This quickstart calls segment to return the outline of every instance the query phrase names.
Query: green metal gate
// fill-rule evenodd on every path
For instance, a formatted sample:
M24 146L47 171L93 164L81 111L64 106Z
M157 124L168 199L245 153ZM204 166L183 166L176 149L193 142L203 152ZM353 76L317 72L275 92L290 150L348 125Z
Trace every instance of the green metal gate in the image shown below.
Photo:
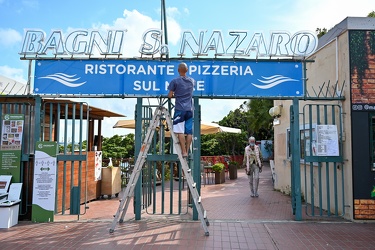
M176 154L173 154L173 145L172 138L167 135L171 129L166 124L165 120L161 119L161 122L158 126L157 130L151 143L149 152L146 163L142 171L142 199L141 207L147 214L162 215L177 215L186 214L189 204L188 188L185 189L185 182L182 173L182 169ZM142 124L141 130L136 125L136 145L142 142L152 119L153 111L159 105L144 105L138 103L135 117L138 124ZM169 112L172 108L170 103L162 103L169 106ZM137 192L135 199L137 200ZM138 155L136 148L136 155ZM137 208L137 201L135 204Z
M344 169L342 149L343 129L342 110L340 105L326 104L308 104L303 107L303 123L301 131L301 158L304 159L303 178L303 182L305 198L305 211L308 216L340 216L344 215L345 205L344 194L345 190L344 181Z
M305 104L302 109L302 113L299 113L299 105L298 100L294 100L290 110L291 114L290 135L292 154L292 166L291 170L292 182L292 208L297 220L302 220L302 205L305 209L306 216L332 217L345 215L345 204L344 195L345 189L344 184L343 143L343 132L342 109L340 105L336 104ZM298 124L301 120L302 124Z
M78 215L86 213L87 191L87 155L83 143L88 137L89 112L89 108L84 109L85 103L81 102L72 102L62 100L58 102L45 102L41 113L42 121L42 135L41 137L43 141L56 141L58 145L59 149L57 157L58 164L57 169L58 176L56 186L56 199L55 212L64 215ZM81 204L84 204L84 212L81 212Z

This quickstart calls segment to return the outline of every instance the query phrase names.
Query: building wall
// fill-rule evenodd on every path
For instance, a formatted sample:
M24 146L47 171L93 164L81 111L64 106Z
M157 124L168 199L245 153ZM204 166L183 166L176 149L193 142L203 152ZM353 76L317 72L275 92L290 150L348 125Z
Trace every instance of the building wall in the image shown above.
M282 112L281 110L280 124L274 127L274 150L275 172L275 177L274 188L286 194L290 194L291 190L291 166L290 161L287 150L288 150L287 139L288 138L287 131L290 127L290 119L289 121L290 113L289 108L292 103L291 101L282 101L274 101L275 106L279 105L283 105Z

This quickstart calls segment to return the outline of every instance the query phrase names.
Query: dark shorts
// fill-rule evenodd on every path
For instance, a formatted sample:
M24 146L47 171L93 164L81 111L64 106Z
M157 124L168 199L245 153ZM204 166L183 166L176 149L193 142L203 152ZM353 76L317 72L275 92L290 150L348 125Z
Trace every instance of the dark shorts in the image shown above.
M193 112L191 111L185 111L175 110L174 116L173 119L173 130L175 133L192 134L193 130Z

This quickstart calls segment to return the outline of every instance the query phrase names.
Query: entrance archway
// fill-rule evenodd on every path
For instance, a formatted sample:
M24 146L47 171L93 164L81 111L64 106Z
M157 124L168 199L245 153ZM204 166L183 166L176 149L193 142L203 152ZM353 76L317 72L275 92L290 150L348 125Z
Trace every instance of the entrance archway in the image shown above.
M64 60L64 65L57 61L45 60L38 60L36 68L36 79L34 88L35 96L59 98L63 92L65 97L70 98L97 96L105 98L119 98L136 97L138 101L136 110L136 148L139 148L141 143L144 114L141 102L142 98L149 97L157 98L165 95L167 83L176 73L176 65L182 60L172 59L168 61L130 60L126 61L116 60L101 61L91 60L86 61ZM292 172L292 204L297 220L301 220L301 191L299 166L300 162L299 150L300 146L299 122L299 99L308 99L304 92L306 82L303 77L304 67L303 61L287 60L283 61L225 60L207 60L203 61L189 60L189 68L197 82L194 100L195 111L199 110L199 98L247 99L256 98L283 99L288 100L293 99L292 125L293 129L291 143L293 161ZM56 71L64 71L66 75L72 75L70 70L87 77L87 81L75 83L73 88L63 80L66 76L53 76ZM197 188L201 188L200 177L200 157L199 150L194 150L192 164L193 174L197 184ZM140 199L135 202L136 212L136 219L140 219L142 203ZM70 162L81 161L82 154L78 154L77 158L66 158L65 160ZM199 123L195 123L194 131L198 132L200 128ZM199 132L197 137L194 141L196 145L200 144ZM196 112L195 120L200 122L200 113ZM34 138L43 138L39 130ZM102 83L111 82L114 86ZM54 140L51 135L48 140ZM193 214L193 219L196 219L196 214ZM267 77L261 76L267 73ZM56 81L61 83L59 86Z

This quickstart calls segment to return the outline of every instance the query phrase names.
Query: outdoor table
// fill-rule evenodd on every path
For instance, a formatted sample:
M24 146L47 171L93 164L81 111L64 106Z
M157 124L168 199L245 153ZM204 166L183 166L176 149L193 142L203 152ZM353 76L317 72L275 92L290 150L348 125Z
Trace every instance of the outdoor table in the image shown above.
M204 166L204 173L206 176L207 184L210 184L210 180L211 180L211 184L214 184L214 172L212 168L212 166Z

